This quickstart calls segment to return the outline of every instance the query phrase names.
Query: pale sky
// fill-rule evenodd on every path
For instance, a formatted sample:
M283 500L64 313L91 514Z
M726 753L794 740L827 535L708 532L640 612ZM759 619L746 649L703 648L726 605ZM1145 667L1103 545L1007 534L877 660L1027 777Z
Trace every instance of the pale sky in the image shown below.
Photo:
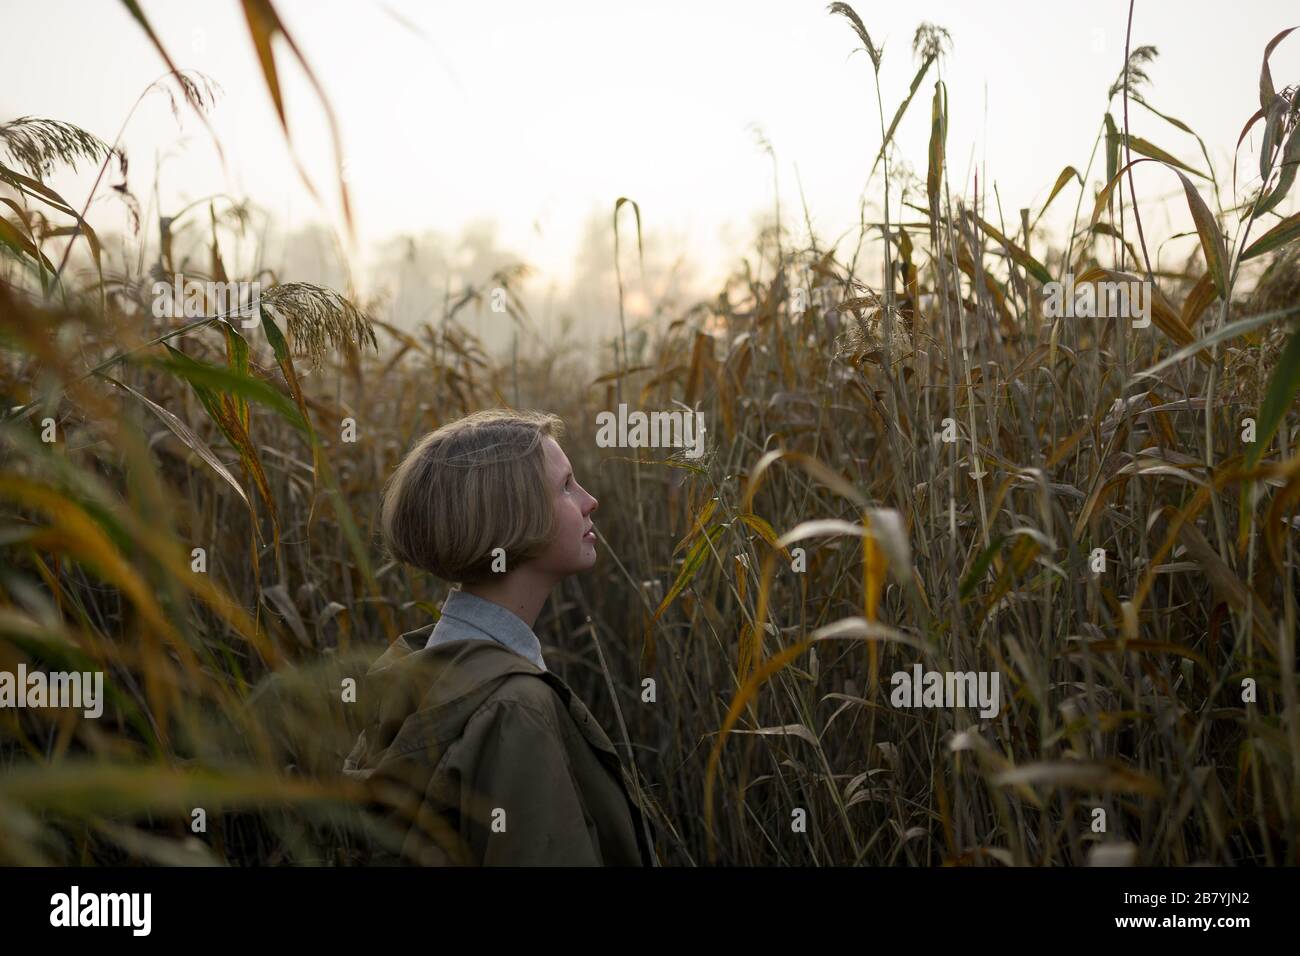
M639 202L645 228L663 237L665 253L691 262L705 294L752 246L755 215L772 209L773 165L756 143L755 124L775 149L783 218L802 233L799 178L819 237L831 240L855 225L863 183L880 139L871 67L846 19L830 16L823 1L434 3L406 0L275 0L277 8L323 84L341 125L362 253L386 237L436 230L453 235L469 222L494 220L499 243L542 271L543 281L569 283L585 224L593 214L608 218L619 195ZM917 64L909 47L917 24L927 20L949 29L954 45L943 66L950 104L949 161L958 182L966 180L973 160L997 186L1008 221L1025 205L1037 210L1062 168L1087 164L1110 85L1122 65L1127 2L916 1L853 4L885 54L882 75L886 119L901 100ZM278 126L237 0L142 0L141 5L179 66L205 72L223 88L211 118L230 163L225 179L208 135L190 112L179 129L163 96L148 98L126 129L131 187L144 203L152 192L157 156L164 155L159 184L164 211L217 191L247 196L292 228L327 217L339 225L331 146L319 104L284 44L276 46L295 148L328 204L322 210L302 188ZM111 142L139 94L166 69L123 5L115 0L2 0L0 122L25 114L71 121ZM1148 96L1155 106L1191 125L1206 141L1225 181L1232 172L1227 158L1247 117L1257 108L1261 49L1276 32L1300 22L1295 0L1139 0L1132 42L1159 47ZM933 73L920 90L899 137L903 156L924 177ZM1204 165L1194 141L1134 106L1133 129L1195 167ZM1299 33L1280 45L1271 62L1277 88L1300 81ZM1177 178L1149 163L1138 169L1139 192L1174 194ZM80 206L93 176L58 175L53 184ZM122 222L120 205L98 204L91 222ZM1184 207L1174 206L1164 234L1192 228ZM1076 190L1056 202L1062 215L1073 211ZM1242 181L1257 165L1243 147Z

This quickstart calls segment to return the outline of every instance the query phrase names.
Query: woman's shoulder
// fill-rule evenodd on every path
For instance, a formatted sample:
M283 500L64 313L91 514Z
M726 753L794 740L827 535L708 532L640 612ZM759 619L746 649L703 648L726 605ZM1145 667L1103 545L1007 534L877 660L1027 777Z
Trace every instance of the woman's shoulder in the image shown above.
M476 762L484 751L515 753L517 759L542 759L542 754L572 746L570 729L566 724L558 696L543 679L531 674L519 673L508 676L490 693L481 700L466 720L459 735L448 751L450 764L455 765Z
M483 700L479 710L497 707L512 710L527 709L555 725L561 702L558 694L540 674L518 672L506 676L492 692Z

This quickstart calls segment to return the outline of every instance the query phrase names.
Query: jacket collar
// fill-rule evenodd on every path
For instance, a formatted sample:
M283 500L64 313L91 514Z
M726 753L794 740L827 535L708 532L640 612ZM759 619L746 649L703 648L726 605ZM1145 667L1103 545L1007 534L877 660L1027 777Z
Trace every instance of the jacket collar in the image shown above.
M617 751L584 704L558 675L539 668L518 654L507 650L498 642L479 639L448 640L433 644L428 639L437 628L434 624L401 635L370 667L367 678L375 692L367 697L381 701L386 716L399 722L412 715L443 723L468 706L472 708L503 679L513 674L526 673L538 677L552 687L592 745L617 757Z
M431 647L453 641L471 639L484 639L493 640L525 658L541 671L547 670L541 651L540 642L533 630L516 615L500 605L459 589L451 591L443 605L440 618L428 639L427 646Z

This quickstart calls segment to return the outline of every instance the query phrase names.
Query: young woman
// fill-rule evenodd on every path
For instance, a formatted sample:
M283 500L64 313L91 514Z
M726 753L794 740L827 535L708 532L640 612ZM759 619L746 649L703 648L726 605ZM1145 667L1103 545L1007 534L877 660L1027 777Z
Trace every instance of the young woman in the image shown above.
M403 635L372 665L357 699L374 713L345 763L346 774L395 784L409 798L400 818L403 856L431 864L512 865L651 865L656 863L640 810L640 795L605 733L566 684L547 669L533 626L549 594L566 576L591 568L597 558L592 514L598 501L582 488L556 439L563 433L559 418L539 413L492 409L449 423L422 438L400 463L385 489L380 522L387 547L397 559L455 584L437 622Z

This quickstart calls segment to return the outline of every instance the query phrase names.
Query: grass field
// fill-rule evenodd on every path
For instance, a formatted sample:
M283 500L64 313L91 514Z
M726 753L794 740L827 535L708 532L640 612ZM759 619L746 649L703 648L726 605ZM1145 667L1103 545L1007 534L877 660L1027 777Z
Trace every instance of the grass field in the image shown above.
M622 747L624 722L665 865L1068 865L1090 863L1300 863L1300 723L1296 671L1300 223L1292 187L1300 160L1300 96L1262 64L1260 111L1231 171L1126 133L1128 116L1159 101L1143 73L1151 48L1128 49L1091 155L1058 174L1044 208L1011 211L949 182L943 30L918 29L913 88L852 105L880 129L871 214L856 245L792 242L802 211L786 207L715 295L667 319L624 324L595 370L571 344L494 355L475 330L495 296L518 314L511 273L430 306L432 320L406 329L387 322L382 306L276 274L227 275L221 244L242 225L232 214L158 244L167 224L148 221L136 237L139 263L117 268L75 198L44 184L52 168L73 163L113 170L112 145L53 119L0 122L0 392L0 666L104 672L107 704L97 720L70 708L0 709L0 863L360 864L390 833L373 810L394 796L365 790L338 772L362 719L339 693L397 634L429 622L446 590L384 557L375 530L380 488L405 449L423 432L474 409L504 404L551 409L569 424L565 449L599 505L600 563L556 594L536 628L551 661ZM596 415L620 406L698 409L708 427L704 457L595 445ZM1130 172L1134 163L1159 164L1186 201L1182 265L1153 269ZM231 316L157 317L155 284L179 273L204 281L263 281L261 322ZM898 706L893 674L926 671L998 674L998 708ZM1057 316L1050 283L1132 283L1145 316ZM929 111L933 127L922 180L903 177L891 133L903 111ZM857 69L880 71L869 23L834 3ZM642 210L610 197L623 268L634 262ZM1068 235L1035 231L1046 206L1074 208ZM204 105L202 82L178 73L174 95ZM1165 117L1171 140L1193 141L1181 120Z

